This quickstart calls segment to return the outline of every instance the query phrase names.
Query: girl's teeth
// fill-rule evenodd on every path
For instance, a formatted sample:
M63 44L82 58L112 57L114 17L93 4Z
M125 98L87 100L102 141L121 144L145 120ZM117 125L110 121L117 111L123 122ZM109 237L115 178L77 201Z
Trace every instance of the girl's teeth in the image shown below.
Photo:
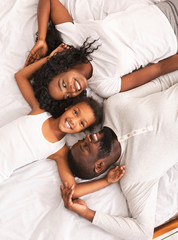
M66 121L66 126L69 128L71 128L67 120Z

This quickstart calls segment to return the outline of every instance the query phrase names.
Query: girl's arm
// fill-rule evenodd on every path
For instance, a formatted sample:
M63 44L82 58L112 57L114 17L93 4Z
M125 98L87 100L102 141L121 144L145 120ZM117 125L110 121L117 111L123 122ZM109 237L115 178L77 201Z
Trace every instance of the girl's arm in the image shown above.
M121 92L129 90L144 84L162 75L178 70L178 54L176 54L155 64L150 65L134 72L122 77L121 80Z
M81 216L92 222L94 218L96 212L88 208L88 207L85 201L79 198L75 199L73 196L74 190L72 185L72 187L68 187L68 184L64 184L64 188L63 186L60 186L62 198L63 198L65 208L66 208L74 212L75 212Z
M72 18L69 13L66 9L60 2L59 0L39 0L38 7L37 15L38 23L38 40L30 52L25 63L25 67L26 66L46 55L47 51L48 51L48 47L46 43L46 36L48 25L48 23L50 18L54 25L60 24L66 22L73 22Z
M51 155L49 158L54 159L57 163L59 173L61 180L63 184L66 183L69 187L74 186L74 190L73 197L77 198L90 193L96 191L109 185L121 179L125 172L124 166L118 167L120 166L117 166L113 169L110 170L106 177L105 177L101 179L89 182L84 183L76 184L75 179L69 167L67 157L68 150L67 146L64 146L63 148L59 150L56 154Z

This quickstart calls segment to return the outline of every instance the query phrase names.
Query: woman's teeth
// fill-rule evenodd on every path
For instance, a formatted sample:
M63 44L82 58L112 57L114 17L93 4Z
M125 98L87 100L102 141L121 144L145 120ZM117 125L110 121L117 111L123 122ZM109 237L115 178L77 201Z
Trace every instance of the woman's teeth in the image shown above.
M77 80L76 82L75 80L76 90L78 91L82 90L81 89L80 85Z

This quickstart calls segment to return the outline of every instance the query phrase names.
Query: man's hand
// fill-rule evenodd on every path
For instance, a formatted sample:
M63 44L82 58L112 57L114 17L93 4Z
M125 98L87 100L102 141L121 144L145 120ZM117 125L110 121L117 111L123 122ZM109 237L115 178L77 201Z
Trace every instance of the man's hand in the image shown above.
M65 208L66 208L79 214L81 214L81 212L86 210L87 206L85 202L81 199L72 199L72 198L74 191L74 186L70 187L69 188L67 183L65 183L63 188L62 184L61 186L60 186L62 198L63 198Z
M43 57L46 56L47 50L48 52L48 47L46 41L44 40L38 40L34 46L31 50L27 58L24 66L28 66L28 65L32 64L32 63L37 61Z
M108 183L112 183L116 182L122 178L125 172L125 166L117 166L114 168L110 169L106 177L106 179Z
M74 191L74 186L70 187L69 188L67 183L65 183L63 188L62 184L61 186L60 186L62 198L63 198L65 208L66 208L72 211L77 213L81 216L89 220L90 221L92 221L94 217L95 214L96 213L88 208L86 202L81 199L72 199L72 198Z

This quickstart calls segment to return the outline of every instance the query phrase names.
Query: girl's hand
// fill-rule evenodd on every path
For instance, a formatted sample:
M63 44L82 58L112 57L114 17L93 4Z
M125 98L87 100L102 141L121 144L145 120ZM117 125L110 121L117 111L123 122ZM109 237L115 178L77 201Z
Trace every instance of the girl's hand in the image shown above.
M54 55L56 54L54 53L61 52L64 50L67 50L71 48L66 44L62 43L57 47L57 48L50 53L50 57Z
M108 175L107 173L106 179L108 183L112 183L116 182L122 178L125 172L125 166L117 166L114 168L109 170Z
M74 186L70 187L69 188L67 183L65 183L64 186L60 186L62 198L63 198L65 208L66 208L74 212L75 212L81 216L92 222L95 214L95 211L92 210L88 208L85 202L81 199L72 199L73 194L74 190Z
M46 56L47 50L48 52L48 47L46 41L44 40L38 40L34 46L31 50L27 58L24 66L28 66L28 65L32 64L32 63L37 61L43 57Z
M66 208L79 214L79 215L83 215L83 213L87 210L87 206L85 202L81 199L77 198L78 199L72 199L72 198L74 191L74 186L70 187L69 188L67 183L65 183L63 188L62 184L61 186L60 186L62 198L63 198L65 208Z

